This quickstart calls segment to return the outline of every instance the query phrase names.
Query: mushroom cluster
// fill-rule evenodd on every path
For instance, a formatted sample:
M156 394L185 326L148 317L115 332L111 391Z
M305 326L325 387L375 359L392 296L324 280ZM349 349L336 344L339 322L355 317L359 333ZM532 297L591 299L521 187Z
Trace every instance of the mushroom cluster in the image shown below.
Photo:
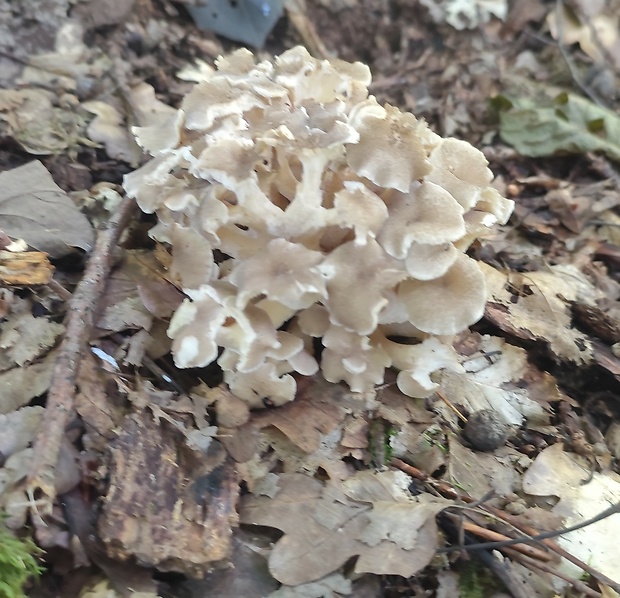
M150 232L155 239L172 244L172 269L187 297L172 318L169 329L177 367L204 367L216 359L232 392L254 407L291 401L297 386L292 373L311 375L320 370L329 382L345 381L355 393L368 390L383 381L386 367L399 368L398 386L410 396L426 396L435 388L429 374L443 366L457 367L453 350L444 337L462 331L482 317L486 297L484 277L477 263L463 252L491 225L506 222L514 205L490 186L492 174L482 153L464 141L437 136L424 122L389 105L382 106L367 92L371 77L368 66L336 60L316 60L298 46L269 61L256 62L251 52L242 49L217 60L215 69L205 75L164 123L133 129L139 145L154 158L125 178L124 187L144 212L157 214L158 223ZM405 336L407 345L393 340Z

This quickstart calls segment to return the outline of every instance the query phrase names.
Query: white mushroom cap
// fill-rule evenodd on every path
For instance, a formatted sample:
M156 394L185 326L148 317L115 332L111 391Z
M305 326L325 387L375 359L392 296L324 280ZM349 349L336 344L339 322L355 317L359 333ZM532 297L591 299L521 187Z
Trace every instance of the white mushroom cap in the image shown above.
M401 345L388 340L383 343L386 350L390 356L395 367L401 370L397 377L397 386L405 395L417 398L426 398L440 386L430 377L433 373L445 368L460 372L465 371L458 359L458 355L452 346L441 343L437 338L431 337L416 345Z
M148 152L154 156L169 153L170 148L176 148L180 141L181 127L184 116L183 111L176 111L171 114L162 122L142 127L132 127L131 130L141 148Z
M181 105L181 109L185 115L184 126L190 130L206 131L214 125L216 119L251 110L256 107L263 107L267 104L264 99L256 96L249 91L234 84L227 78L216 74L212 79L197 84L188 95L186 95Z
M306 249L303 245L289 242L283 239L273 239L261 250L235 267L227 279L238 288L237 303L242 307L258 296L263 295L288 307L298 310L308 307L317 301L326 298L327 294L325 280L318 267L324 256L319 252Z
M497 190L492 187L487 187L481 192L480 199L476 205L476 209L480 211L487 212L494 215L496 220L500 224L505 224L512 214L514 207L514 201L504 198Z
M276 59L276 73L275 81L290 89L294 102L301 103L304 99L311 98L322 103L328 103L335 99L339 99L359 102L367 97L367 87L371 79L369 67L358 62L352 64L337 60L319 61L315 59L300 45L285 52Z
M479 201L483 189L488 187L493 178L492 173L488 167L488 163L482 152L465 141L452 138L443 140L432 152L429 159L432 169L426 177L427 181L437 184L449 192L461 205L465 210L469 210Z
M251 408L260 408L265 406L263 400L268 399L276 406L282 405L294 399L296 391L296 383L293 377L288 374L281 376L278 372L275 364L266 362L251 372L232 371L224 370L224 380L229 386L232 393L249 404Z
M417 120L412 114L404 113L389 105L384 108L377 104L374 97L354 107L349 117L349 124L359 132L360 136L358 143L347 146L347 162L356 173L385 188L393 188L405 193L410 189L412 183L428 174L431 170L422 141L420 131L426 128L426 124Z
M326 380L330 382L338 382L345 380L353 392L363 392L374 386L383 382L385 369L391 365L391 359L381 344L365 335L360 335L338 326L331 326L323 338L324 349L321 362L321 370Z
M180 368L197 367L203 367L214 361L218 354L218 345L215 340L218 329L224 323L226 316L221 305L209 297L197 301L184 300L173 316L168 329L168 336L173 340L172 349L175 365Z
M255 143L249 139L242 138L224 137L213 141L201 152L192 168L192 174L206 180L219 182L227 188L234 191L239 184L249 178L255 178L254 167L261 158L255 147Z
M181 162L178 153L157 157L148 162L138 169L123 176L123 186L128 196L135 198L141 210L147 213L153 213L164 201L168 193L179 190L183 185L182 181L171 176L169 172Z
M225 311L227 318L217 331L216 340L219 345L237 354L236 366L239 371L248 372L252 371L265 361L266 356L277 355L277 351L282 350L282 344L268 314L254 306L248 306L244 309L238 309L227 301ZM288 355L286 349L283 354Z
M312 337L322 337L330 327L329 314L328 310L323 305L315 304L300 312L297 317L296 320L302 332Z
M389 217L378 235L377 239L387 253L398 259L405 259L413 242L432 245L438 245L455 241L464 235L466 231L462 208L450 194L442 188L432 183L425 182L419 185L415 185L409 193L394 193L388 201Z
M319 267L327 279L328 298L325 304L330 313L330 319L332 323L361 334L368 334L377 328L379 312L387 302L385 294L408 275L398 262L385 254L376 241L370 239L367 244L360 246L351 241L336 248L323 262ZM351 289L360 289L356 294Z
M170 240L173 245L173 256L171 268L171 273L174 278L180 281L182 287L186 289L197 289L208 283L217 276L218 269L213 259L212 250L212 244L206 239L192 230L178 226L171 229Z
M476 322L483 316L486 299L486 287L484 275L475 261L465 255L461 254L443 277L427 281L408 280L401 283L398 288L398 296L407 311L410 323L423 332L439 335L450 335L460 332Z
M360 245L366 244L368 238L375 238L388 216L388 209L384 202L363 183L356 181L344 181L344 188L335 194L332 223L343 228L353 227L355 234L355 244Z
M456 260L459 253L455 246L449 243L445 243L437 245L428 245L412 243L405 259L405 266L410 276L415 279L420 280L431 280L443 276Z
M250 73L256 67L253 53L246 48L240 48L225 56L220 56L215 60L215 64L219 73L227 75L241 75Z

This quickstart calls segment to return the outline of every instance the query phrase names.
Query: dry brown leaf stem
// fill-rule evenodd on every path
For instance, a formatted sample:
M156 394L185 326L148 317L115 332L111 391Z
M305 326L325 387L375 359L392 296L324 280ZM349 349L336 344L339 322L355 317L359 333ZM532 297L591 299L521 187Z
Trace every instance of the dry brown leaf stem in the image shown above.
M445 514L454 520L457 525L462 525L464 531L489 541L500 542L513 539L498 532L489 529L467 520L462 520L462 518L456 515L447 513ZM517 544L513 549L531 558L546 562L551 561L551 556L547 553L526 544Z
M60 345L47 398L45 415L35 437L31 467L26 479L26 490L35 510L50 514L55 496L55 470L58 460L61 442L73 410L76 378L80 362L87 347L91 331L94 325L99 301L103 294L113 261L113 251L123 230L129 221L135 205L133 200L125 198L98 234L95 246L82 278L69 302L66 319L66 332Z
M556 0L557 36L558 47L574 82L590 100L599 106L606 107L601 97L592 89L584 84L568 52L563 39L563 24L564 4L563 0Z

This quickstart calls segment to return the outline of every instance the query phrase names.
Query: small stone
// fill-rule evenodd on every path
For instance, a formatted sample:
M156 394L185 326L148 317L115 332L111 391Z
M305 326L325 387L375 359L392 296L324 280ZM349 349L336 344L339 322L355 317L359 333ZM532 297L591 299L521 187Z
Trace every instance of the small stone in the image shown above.
M472 414L469 418L463 430L463 434L475 450L482 451L489 451L497 449L506 442L510 429L509 425L500 419L495 411L488 409L483 409Z
M515 501L509 503L505 505L504 510L510 514L515 515L520 515L524 513L527 508L523 502Z

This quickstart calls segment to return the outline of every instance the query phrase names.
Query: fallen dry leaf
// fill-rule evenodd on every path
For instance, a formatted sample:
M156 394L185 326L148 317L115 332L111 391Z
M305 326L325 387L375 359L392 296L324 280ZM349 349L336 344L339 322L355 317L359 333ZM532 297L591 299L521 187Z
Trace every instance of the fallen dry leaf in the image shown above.
M0 374L0 413L6 414L26 405L34 398L46 392L50 384L52 371L54 365L55 355L51 352L42 361L28 366L16 367Z
M90 352L85 354L80 364L77 381L78 391L75 398L75 407L87 431L81 441L88 448L106 449L114 436L114 430L122 420L124 396L121 400L114 391L114 383L112 377L97 366L94 356Z
M523 477L523 491L534 496L557 496L560 500L551 511L564 518L564 526L569 527L595 516L617 503L620 498L620 476L612 472L591 474L589 465L577 456L564 451L562 445L558 443L549 447L540 453ZM620 514L616 513L605 519L583 528L560 536L556 540L564 549L620 584L620 571L617 548L620 531ZM581 569L563 559L559 569L570 575L581 575Z
M350 595L352 592L352 582L339 573L334 573L314 582L303 584L293 587L283 586L271 594L266 598L336 598L343 595Z
M102 302L102 313L96 325L102 330L116 332L131 329L150 329L153 321L153 317L169 317L182 301L183 295L171 284L166 279L166 273L152 254L146 251L129 251L123 251L123 262L110 276Z
M79 598L123 598L123 596L129 595L133 598L157 598L159 597L158 593L152 592L140 592L130 591L130 595L124 592L117 592L108 579L96 582L92 582L80 593Z
M72 12L72 16L79 18L87 29L91 29L99 27L112 25L125 22L131 13L135 0L88 0L77 4Z
M53 105L58 100L55 93L42 89L0 90L0 132L5 136L13 137L28 153L35 155L56 154L77 145L80 138L80 129L81 123L76 111L63 109Z
M240 513L241 523L267 526L282 530L285 534L275 545L269 557L269 569L277 580L287 585L305 584L323 578L336 570L353 556L358 557L355 567L357 573L393 574L410 577L429 563L434 555L438 540L435 515L450 503L444 499L425 496L412 498L407 491L411 479L401 472L389 471L380 472L360 471L344 482L331 481L326 484L302 474L281 474L278 481L279 490L273 499L265 496L248 496L242 502Z
M25 474L28 470L32 461L32 448L27 448L16 452L7 459L0 471L0 508L8 516L5 522L11 529L17 529L25 523L28 504L27 498L23 490L17 490L16 487L24 478Z
M0 350L4 349L8 358L18 366L22 366L33 361L42 355L55 344L57 338L64 332L65 328L63 324L54 322L45 317L35 318L30 312L12 313L2 325L0 335Z
M280 585L268 572L266 558L264 554L270 543L268 539L239 528L233 530L233 549L229 566L215 569L201 580L193 580L186 583L185 587L189 590L188 595L198 598L263 598L272 596L272 592ZM184 595L180 591L177 595Z
M11 237L24 239L29 245L41 251L46 251L52 258L58 258L70 253L72 247L77 247L89 252L94 242L94 233L90 223L61 188L57 186L46 168L37 160L25 165L0 174L0 228Z
M25 407L7 414L0 414L0 453L6 458L17 452L26 448L32 440L43 415L44 409L38 405L33 407Z
M604 294L596 289L577 268L571 265L550 266L546 271L504 274L485 264L481 264L487 280L489 302L485 311L485 316L504 331L524 339L546 341L554 355L559 358L580 364L589 362L592 357L591 342L582 334L571 327L571 317L570 300L592 305L598 299L603 298Z
M490 491L499 496L503 496L516 491L520 482L520 478L516 470L516 465L522 457L518 452L507 447L502 447L491 453L484 453L472 450L462 445L456 437L451 436L449 444L448 479L455 486L463 490L475 498L481 498Z
M550 12L547 18L547 22L552 37L567 46L578 42L583 51L595 61L604 64L611 56L616 66L620 65L620 37L618 33L618 14L606 15L597 11L591 14L591 8L587 10L588 5L593 3L582 3L586 9L583 21L578 18L572 8L559 4L560 9ZM607 3L598 3L599 8Z
M285 435L298 447L306 453L313 453L321 447L321 436L328 434L342 422L344 415L344 410L326 401L319 401L315 399L301 397L280 409L267 411L255 414L252 420L253 424L261 429L272 425Z
M506 423L512 426L519 426L526 420L547 423L548 415L543 405L529 397L527 389L517 384L526 374L527 358L525 350L508 344L502 339L484 335L480 340L479 351L464 361L466 372L457 372L445 369L438 376L443 394L453 403L469 413L485 409L492 409ZM454 415L445 405L437 403L436 410L440 410L447 420L453 419Z

